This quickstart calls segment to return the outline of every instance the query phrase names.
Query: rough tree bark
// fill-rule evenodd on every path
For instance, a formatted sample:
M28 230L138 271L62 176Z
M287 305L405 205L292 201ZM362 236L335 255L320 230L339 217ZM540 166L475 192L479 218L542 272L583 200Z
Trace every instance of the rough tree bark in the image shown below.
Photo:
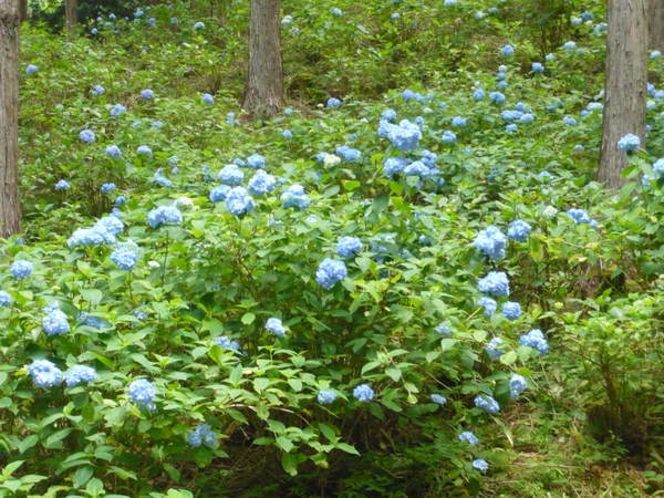
M648 28L649 34L648 49L664 51L664 0L649 0L648 15Z
M243 102L243 108L255 119L269 118L278 113L283 107L283 74L280 43L280 0L252 0L249 31L249 54L248 71Z
M26 0L19 0L19 10L20 20L25 22L28 18L28 1Z
M611 188L620 187L624 182L620 175L627 164L627 155L617 148L617 142L625 135L629 133L639 136L643 147L645 139L645 117L647 69L647 49L646 0L608 0L608 27L606 65L605 98L603 117L603 129L598 176L599 181Z
M65 27L68 32L74 32L76 28L77 20L77 0L65 0Z
M0 237L7 237L20 232L20 223L21 217L18 190L18 87L19 83L18 74L19 65L18 60L20 15L18 2L14 0L0 0L0 178Z

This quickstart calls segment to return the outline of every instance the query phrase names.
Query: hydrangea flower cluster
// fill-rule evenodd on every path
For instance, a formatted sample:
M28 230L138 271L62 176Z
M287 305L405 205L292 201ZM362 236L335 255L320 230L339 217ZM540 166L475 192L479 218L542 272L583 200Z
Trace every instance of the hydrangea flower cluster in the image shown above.
M138 246L129 240L128 242L118 245L110 256L111 261L117 265L122 271L131 271L136 265L139 257L138 250Z
M488 463L483 459L474 459L472 463L472 467L479 471L484 472L488 471L489 467Z
M388 122L382 121L381 126L386 134L386 136L394 147L403 152L411 151L417 147L422 137L420 127L416 124L404 119L397 126Z
M57 385L62 382L62 372L55 364L48 360L44 359L33 360L33 362L25 368L26 369L36 387L49 388Z
M338 282L347 277L347 269L345 264L343 261L327 258L321 262L316 272L315 278L319 285L320 285L325 289L330 289Z
M434 332L440 335L445 336L449 336L451 335L451 331L449 325L445 322L441 322L434 328Z
M500 407L497 401L491 396L482 394L475 397L474 402L475 406L487 412L487 413L494 414L500 412Z
M220 185L215 187L210 191L209 196L210 201L214 203L225 201L226 197L228 193L231 189L231 187L227 185Z
M526 222L522 220L516 220L509 224L507 235L509 239L519 242L524 242L527 238L532 229L530 225Z
M502 233L498 227L492 225L479 232L472 245L482 254L493 261L498 261L504 258L506 253L506 249L507 237Z
M128 387L128 394L132 402L139 404L141 407L151 411L156 411L155 399L156 395L156 389L152 383L146 379L136 379Z
M430 400L434 403L438 405L443 406L447 403L447 399L443 396L439 394L430 394Z
M14 261L11 265L9 270L12 276L17 279L20 280L24 279L30 276L33 270L33 266L31 262L24 260L18 260Z
M154 92L150 89L145 89L141 91L141 98L144 100L152 100L154 97Z
M464 431L459 434L458 438L461 442L465 442L471 446L476 446L479 442L478 438L475 436L473 432L469 431Z
M509 44L505 44L501 49L501 53L504 57L508 57L514 54L515 50L513 46Z
M225 166L218 174L218 179L223 183L231 186L240 185L244 179L244 173L239 167L234 164L230 164Z
M539 351L540 355L546 354L549 350L549 346L547 341L543 333L540 329L533 329L527 333L520 336L519 342L523 346L527 346L535 349Z
M113 158L117 158L121 156L122 154L121 149L116 145L109 145L106 149L105 154L109 157Z
M95 142L95 135L93 131L88 129L85 129L80 132L79 136L80 140L86 143L90 144Z
M270 317L267 321L265 325L266 330L270 332L279 337L285 336L286 330L281 320L275 317Z
M13 300L10 294L3 290L0 290L0 306L2 306L6 307L10 306Z
M68 247L73 248L80 246L95 246L107 244L112 245L116 243L116 236L123 232L124 226L121 220L114 216L107 216L98 220L92 227L76 229L70 237L67 242Z
M152 153L152 149L149 146L145 145L141 145L137 148L136 152L138 155L142 155L151 156L153 152Z
M308 196L304 191L304 187L298 184L290 185L287 190L282 193L281 198L284 208L306 209L310 204L310 200Z
M260 168L265 168L266 164L266 159L262 154L255 153L247 157L246 164L248 167L257 169ZM242 164L237 164L240 165Z
M242 351L239 342L232 340L227 336L220 336L215 339L215 344L225 349L226 349L238 352Z
M632 152L640 147L641 141L639 137L633 134L629 133L620 138L621 139L616 143L619 150L627 153Z
M585 210L577 208L572 208L567 211L568 216L577 224L589 224L590 226L595 227L598 225L597 221L591 218Z
M486 276L479 280L478 284L478 288L481 292L498 297L508 296L510 292L509 285L509 281L505 272L490 271Z
M201 98L202 102L206 103L207 104L212 105L215 103L214 98L211 94L207 93L204 93Z
M337 395L334 391L323 389L318 392L317 396L317 400L319 404L323 405L332 404L336 399Z
M362 248L362 243L360 239L356 237L346 236L342 236L339 240L336 247L336 251L337 255L343 258L350 258L356 255Z
M368 402L372 400L375 394L373 389L369 385L365 384L360 384L354 388L353 393L353 397L357 400L361 402Z
M150 227L157 228L164 224L181 224L183 220L182 214L178 208L174 206L160 206L153 209L148 213L147 220Z
M82 383L88 383L94 381L97 375L97 373L95 369L91 367L83 365L77 365L72 367L64 373L64 377L65 383L68 387L73 387L78 385Z
M117 117L127 112L127 108L124 105L120 104L116 104L111 108L110 113L111 117Z
M244 187L238 186L230 189L226 195L225 204L228 212L236 216L240 216L253 210L254 204L253 200L248 191Z
M502 304L502 312L505 317L510 320L517 320L521 315L521 307L519 302L508 301Z
M334 97L330 97L327 101L326 103L326 107L329 108L337 108L341 106L343 102L339 99Z
M70 327L67 315L63 312L56 305L47 308L47 313L42 320L42 326L45 333L50 336L67 334L70 330Z
M361 159L361 152L357 149L352 148L346 145L338 146L335 151L336 155L348 162L355 162Z
M484 296L477 300L477 305L483 307L486 317L490 317L496 312L498 304L494 299Z
M192 447L198 447L205 446L211 448L216 444L218 437L216 433L212 431L209 424L199 424L194 431L189 434L187 438L187 443Z
M511 399L515 399L519 397L519 395L525 391L527 387L526 379L522 376L518 374L512 374L509 381L510 395Z
M68 190L72 187L71 186L66 180L62 179L55 184L54 188L59 191Z
M422 102L425 100L425 96L419 93L409 89L407 89L402 92L402 98L407 101L412 100L419 101L417 102Z
M256 170L256 172L248 182L248 190L252 195L257 196L268 194L276 187L277 181L273 175L269 174L263 169Z
M498 337L495 337L490 340L485 349L485 351L489 357L493 360L499 360L502 355L506 352L502 349L500 347L504 342L502 338Z

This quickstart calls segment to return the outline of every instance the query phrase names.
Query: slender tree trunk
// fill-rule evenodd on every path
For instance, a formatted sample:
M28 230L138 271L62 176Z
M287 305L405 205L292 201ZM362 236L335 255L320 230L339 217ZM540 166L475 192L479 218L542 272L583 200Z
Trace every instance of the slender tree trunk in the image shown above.
M0 182L0 237L6 237L20 232L20 221L21 217L18 190L18 89L19 83L18 72L19 66L18 62L20 14L16 0L0 0Z
M77 0L65 0L65 27L67 31L71 33L75 31L77 22Z
M19 0L19 8L20 20L25 22L28 18L28 1L26 0Z
M617 148L617 142L625 135L629 133L639 136L643 147L645 139L645 115L647 71L647 47L646 0L608 0L608 28L606 66L605 101L603 116L603 130L598 179L608 187L619 187L625 181L619 176L627 164L627 155Z
M280 43L280 0L252 0L249 31L249 59L243 106L245 110L255 118L260 119L272 117L280 111L283 106L283 74Z
M664 51L664 0L649 0L648 19L649 38L648 45L648 49Z

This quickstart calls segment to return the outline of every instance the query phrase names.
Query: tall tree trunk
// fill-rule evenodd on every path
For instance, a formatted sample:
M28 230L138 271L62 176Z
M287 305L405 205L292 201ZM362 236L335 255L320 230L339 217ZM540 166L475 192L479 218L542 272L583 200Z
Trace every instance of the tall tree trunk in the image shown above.
M649 34L648 49L664 51L664 0L649 0L648 19L648 26Z
M255 118L260 119L272 117L280 111L283 106L283 74L280 43L280 0L252 0L249 31L249 53L248 72L245 89L243 108Z
M643 147L645 138L645 115L647 71L647 47L646 0L608 0L608 28L606 66L605 101L603 116L603 130L598 179L608 187L620 187L624 181L620 175L627 164L627 155L617 148L617 142L628 133L639 136Z
M19 82L18 73L19 29L20 21L18 3L14 0L0 0L0 178L0 237L6 237L20 232L20 221L21 217L18 190L18 90Z
M19 0L19 10L20 20L25 22L28 18L28 0Z
M75 31L77 22L77 0L65 0L65 27L67 31L71 33Z

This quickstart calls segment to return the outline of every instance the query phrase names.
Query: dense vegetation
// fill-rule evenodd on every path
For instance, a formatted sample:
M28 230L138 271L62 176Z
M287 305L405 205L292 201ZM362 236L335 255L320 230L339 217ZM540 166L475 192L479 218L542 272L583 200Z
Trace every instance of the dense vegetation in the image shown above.
M193 13L183 4L143 7L126 19L110 10L84 21L79 36L57 34L38 22L22 29L21 123L24 235L1 243L0 306L0 496L342 496L654 496L664 488L664 391L661 381L664 346L664 240L662 194L664 183L664 57L651 56L647 145L631 151L626 187L609 193L594 181L601 129L601 99L604 32L602 2L307 1L284 1L282 29L288 108L270 123L248 123L239 109L246 56L247 2L201 2Z

